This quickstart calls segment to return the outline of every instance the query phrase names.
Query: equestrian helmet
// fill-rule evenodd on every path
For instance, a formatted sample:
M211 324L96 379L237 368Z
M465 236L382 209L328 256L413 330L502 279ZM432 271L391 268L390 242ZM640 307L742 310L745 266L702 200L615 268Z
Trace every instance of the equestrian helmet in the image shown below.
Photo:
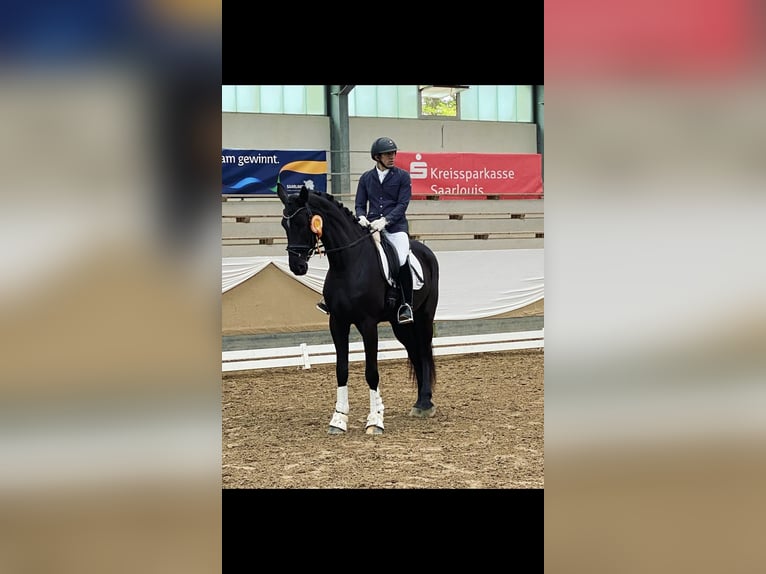
M371 153L371 158L376 161L377 161L375 156L379 154L397 151L397 147L395 143L391 138L385 137L380 137L372 144Z

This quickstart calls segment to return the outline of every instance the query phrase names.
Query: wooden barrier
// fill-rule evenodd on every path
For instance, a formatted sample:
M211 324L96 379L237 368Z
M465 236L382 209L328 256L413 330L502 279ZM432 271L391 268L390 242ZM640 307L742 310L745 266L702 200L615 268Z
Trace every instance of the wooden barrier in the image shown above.
M544 247L544 199L505 199L486 201L449 200L440 196L440 201L412 201L407 212L412 238L424 242L435 251L448 250L538 248ZM284 254L287 239L281 226L282 204L276 197L228 196L222 198L222 255L226 257L247 256L271 256ZM353 211L353 198L343 203Z

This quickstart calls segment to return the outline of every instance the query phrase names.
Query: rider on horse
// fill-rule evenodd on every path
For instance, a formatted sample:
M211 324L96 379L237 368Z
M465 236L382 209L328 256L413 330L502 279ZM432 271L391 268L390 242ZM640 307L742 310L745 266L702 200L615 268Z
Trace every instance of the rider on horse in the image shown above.
M408 259L410 248L409 228L406 213L411 197L411 179L408 171L394 166L397 148L394 141L387 137L380 137L373 142L371 149L371 157L376 163L375 167L364 173L359 180L355 200L355 210L360 226L368 227L373 231L385 232L388 240L396 249L400 267L398 275L403 298L403 302L398 311L397 319L400 324L412 323L414 319L412 307L413 289L412 278ZM329 313L323 298L316 306L323 312Z

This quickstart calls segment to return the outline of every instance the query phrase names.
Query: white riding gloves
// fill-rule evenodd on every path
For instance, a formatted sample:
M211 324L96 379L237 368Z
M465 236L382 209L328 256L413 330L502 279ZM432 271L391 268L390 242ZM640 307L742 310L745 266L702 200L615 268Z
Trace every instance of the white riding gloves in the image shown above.
M369 227L370 223L365 216L359 216L358 221L359 225L363 227Z
M380 231L384 229L387 223L387 221L385 217L380 217L382 218L377 219L371 223L370 224L370 229L375 232L376 231Z

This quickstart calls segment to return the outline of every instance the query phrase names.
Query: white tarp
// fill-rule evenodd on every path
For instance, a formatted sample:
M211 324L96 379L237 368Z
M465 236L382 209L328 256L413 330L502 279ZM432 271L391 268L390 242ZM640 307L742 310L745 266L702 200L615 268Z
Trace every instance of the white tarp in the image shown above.
M439 302L435 320L461 320L487 318L522 308L544 298L544 249L512 249L508 250L465 251L440 251L436 253L440 268ZM222 294L249 279L270 264L274 265L289 277L300 282L320 294L328 268L327 257L315 256L310 259L307 275L297 277L289 269L287 255L276 257L235 257L222 259Z

